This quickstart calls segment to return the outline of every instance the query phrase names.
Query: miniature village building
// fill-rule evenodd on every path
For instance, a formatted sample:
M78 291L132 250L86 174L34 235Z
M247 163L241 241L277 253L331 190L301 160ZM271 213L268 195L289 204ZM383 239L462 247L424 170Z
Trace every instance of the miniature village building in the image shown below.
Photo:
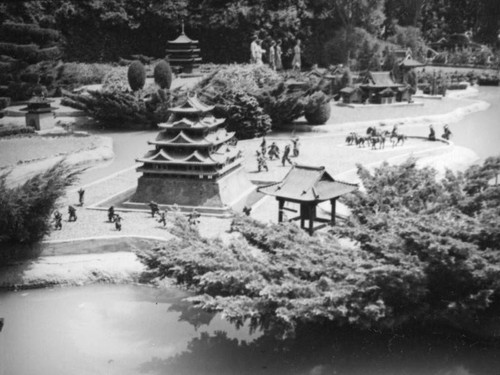
M346 87L340 90L340 95L342 99L342 102L347 104L354 103L358 104L363 103L363 90L358 87Z
M276 183L258 188L258 191L271 196L275 196L279 206L278 218L278 222L284 222L284 211L298 212L297 210L285 207L286 202L297 203L300 207L299 216L293 217L287 220L300 220L300 224L301 228L306 229L311 236L315 230L325 227L327 225L335 225L336 209L336 201L341 196L357 189L357 185L335 180L325 169L325 167L318 167L299 165L294 165L281 182ZM326 201L330 201L331 207L330 218L322 218L318 217L316 208L318 204ZM307 228L305 226L307 220L308 222ZM315 226L315 222L320 224Z
M231 205L236 202L243 192L253 188L243 171L241 153L237 147L233 132L228 132L223 125L224 119L215 118L211 113L214 107L203 104L194 96L189 96L182 105L169 109L171 114L168 122L157 125L162 129L155 140L149 142L154 148L137 161L144 164L136 170L143 174L138 181L138 186L130 202L146 202L154 201L161 205L170 205L183 206L187 209L206 207L222 213L230 209Z
M406 102L410 103L412 100L412 91L413 93L411 86L407 85L398 88L396 94L396 101L399 102Z
M404 85L396 83L392 78L390 72L368 72L360 86L365 91L365 96L368 97L369 102L375 104L385 104L392 103L394 100L396 90Z
M200 52L198 45L198 41L190 39L185 33L184 28L184 24L182 21L182 29L181 34L174 40L168 42L168 46L166 51L168 56L169 62L172 67L177 68L184 73L192 73L195 68L199 67L201 61Z
M26 111L25 119L26 121L26 126L31 127L38 131L50 129L55 126L54 115L53 111L57 108L51 106L50 101L44 98L40 97L32 97L28 102L26 107L21 109L22 111Z

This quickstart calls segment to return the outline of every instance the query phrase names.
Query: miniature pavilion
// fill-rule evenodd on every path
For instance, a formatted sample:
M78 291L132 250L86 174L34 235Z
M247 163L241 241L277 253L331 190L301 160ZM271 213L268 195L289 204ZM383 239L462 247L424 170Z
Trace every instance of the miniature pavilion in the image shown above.
M170 65L181 69L183 73L192 73L193 69L197 68L201 62L200 51L197 40L192 40L185 34L184 27L184 22L182 22L182 29L181 34L174 40L168 42L168 46L166 51L169 58Z
M170 109L170 116L168 122L157 125L162 129L154 141L147 142L155 147L137 161L143 164L136 170L142 173L135 193L131 199L132 202L146 202L154 201L161 205L175 205L187 209L196 209L210 208L212 212L225 212L236 202L243 192L253 188L243 171L241 153L237 147L233 132L228 132L223 125L225 119L215 118L211 112L214 107L201 103L196 96L188 96L183 104Z
M336 207L336 202L339 197L358 189L357 185L339 181L333 178L325 169L325 167L317 167L298 165L294 165L281 182L276 183L258 188L258 191L271 196L275 196L279 206L278 222L283 222L284 216L284 211L298 212L296 210L285 207L285 203L290 202L300 205L300 213L298 217L293 217L288 220L300 220L300 227L307 230L311 236L315 230L325 227L327 225L335 225ZM316 210L318 204L326 201L330 201L331 206L330 219L318 217ZM308 221L308 227L304 226L306 221ZM315 227L315 222L320 224Z
M34 96L27 103L27 107L21 109L22 111L26 111L25 119L26 121L26 126L31 127L38 131L42 130L46 130L55 127L54 112L56 108L51 106L51 101L47 99L42 97L38 97Z

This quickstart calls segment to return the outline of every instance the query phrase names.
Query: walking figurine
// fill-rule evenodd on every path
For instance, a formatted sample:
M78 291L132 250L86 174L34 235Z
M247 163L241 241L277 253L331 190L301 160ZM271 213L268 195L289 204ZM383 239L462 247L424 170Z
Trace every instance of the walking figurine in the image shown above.
M452 134L450 130L449 129L448 125L444 125L443 131L444 131L443 135L442 136L443 139L449 140Z
M299 138L297 137L292 139L293 149L293 157L298 157L299 155Z
M57 210L54 212L55 230L62 230L62 214L58 211Z
M113 222L115 213L114 208L114 206L110 206L108 210L108 220L109 222Z
M430 131L428 138L430 141L434 141L436 140L435 133L432 123L429 127Z
M258 172L261 172L262 169L264 169L267 171L269 171L266 160L265 156L261 155L257 157L258 168Z
M270 160L273 160L274 158L279 159L279 152L280 152L279 148L274 141L269 147L268 155Z
M289 157L290 151L291 151L290 146L291 145L286 145L283 154L282 160L282 164L284 167L287 160L289 164L292 165L292 163Z
M266 136L263 136L262 141L260 146L261 148L261 152L264 157L266 154L267 149L266 148L267 143L265 137Z
M153 218L157 212L159 215L159 208L157 203L153 201L152 200L149 204L150 210L151 208L151 214Z
M85 190L82 188L81 187L78 191L79 199L79 205L82 206L84 205L84 198Z
M194 210L189 214L188 219L188 223L191 225L195 225L199 224L199 219L200 215L196 209L192 209Z
M166 210L160 214L160 219L158 221L159 223L163 223L164 228L166 225Z
M247 206L244 206L243 211L242 209L243 213L247 216L250 216L250 214L252 210L252 208Z
M118 214L117 213L114 217L115 228L117 231L121 231L122 227L121 221L123 220L121 216Z
M77 220L76 209L74 207L70 205L68 208L69 219L67 220L70 222L75 221Z

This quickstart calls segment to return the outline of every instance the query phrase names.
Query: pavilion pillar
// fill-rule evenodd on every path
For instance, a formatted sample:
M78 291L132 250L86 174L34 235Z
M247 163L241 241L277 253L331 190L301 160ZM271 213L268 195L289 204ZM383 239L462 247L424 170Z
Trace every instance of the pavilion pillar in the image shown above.
M303 230L305 226L305 219L308 214L307 207L304 203L301 203L300 208L300 226Z
M312 237L314 230L314 226L315 216L316 206L314 203L310 203L309 205L308 203L309 213L309 233Z
M283 222L283 214L284 204L284 200L282 199L277 198L279 207L278 214L278 221L279 223Z
M336 210L336 199L332 199L330 200L331 204L331 219L330 219L332 227L333 226L335 226Z

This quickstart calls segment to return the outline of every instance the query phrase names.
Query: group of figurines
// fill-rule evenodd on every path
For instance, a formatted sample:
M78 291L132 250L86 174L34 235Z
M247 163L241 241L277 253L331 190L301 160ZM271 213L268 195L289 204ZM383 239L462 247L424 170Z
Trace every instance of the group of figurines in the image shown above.
M166 226L166 222L167 212L166 208L162 213L160 210L158 203L152 201L147 205L149 206L152 217L154 218L157 213L159 217L159 218L158 222L163 224L163 226ZM188 215L188 223L191 225L195 225L199 224L201 214L195 209L193 209Z
M451 138L452 134L452 133L449 128L448 125L444 125L443 129L443 133L441 137L446 140L448 140ZM436 139L435 131L433 126L432 123L429 127L429 132L428 139L431 141L435 141Z
M275 160L281 160L283 166L285 166L287 162L291 165L293 164L289 157L299 157L299 146L300 148L299 138L297 137L291 139L291 144L286 144L283 150L283 153L280 158L280 149L276 142L272 142L271 145L267 146L267 142L264 136L260 145L260 150L256 150L257 168L259 173L264 170L269 171L267 163L268 157L270 161Z
M271 39L269 42L269 46L267 50L262 47L262 43L263 41L256 36L253 36L250 48L250 61L252 64L263 65L263 55L267 54L266 60L270 68L274 70L283 70L282 55L283 55L282 48L282 41L280 40L275 41ZM301 71L301 41L298 39L293 49L292 69Z

